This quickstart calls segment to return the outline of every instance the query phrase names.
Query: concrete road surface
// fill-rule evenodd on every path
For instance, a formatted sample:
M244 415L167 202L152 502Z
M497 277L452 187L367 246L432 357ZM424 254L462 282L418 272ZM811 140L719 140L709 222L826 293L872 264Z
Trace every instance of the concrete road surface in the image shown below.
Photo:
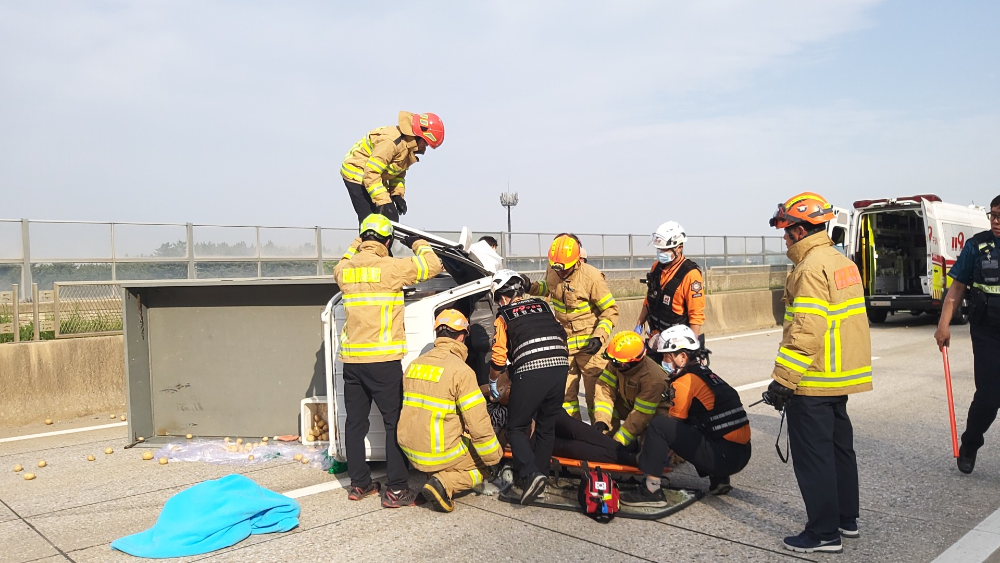
M535 507L515 507L485 496L460 497L454 514L438 514L424 507L384 510L375 498L349 503L342 480L299 464L275 462L250 468L179 462L163 466L142 460L139 447L127 451L124 426L12 441L13 437L109 423L106 416L48 426L0 430L0 561L124 561L136 559L109 549L111 540L151 527L168 497L198 482L238 471L277 492L296 491L302 505L301 526L292 532L252 537L231 548L185 560L234 561L478 561L844 561L932 561L944 552L941 561L997 561L1000 538L1000 501L1000 436L992 432L971 476L959 474L952 459L941 357L933 343L933 318L898 316L873 329L875 391L851 397L848 407L854 424L861 483L861 539L845 540L844 555L795 554L782 549L781 538L801 531L806 518L791 466L780 462L774 450L779 415L763 404L750 410L754 451L749 467L732 479L735 489L728 497L709 497L662 521L615 520L608 525L595 523L583 515ZM734 386L741 386L745 404L757 400L768 378L781 333L773 332L711 340L713 368ZM968 327L955 327L951 355L960 432L973 392ZM688 465L674 472L674 485L707 488ZM39 476L29 482L10 469L20 463ZM423 478L414 472L411 484L421 486ZM38 459L46 459L49 467L36 469ZM102 454L107 445L116 449L112 456ZM95 462L84 461L89 452L98 457Z

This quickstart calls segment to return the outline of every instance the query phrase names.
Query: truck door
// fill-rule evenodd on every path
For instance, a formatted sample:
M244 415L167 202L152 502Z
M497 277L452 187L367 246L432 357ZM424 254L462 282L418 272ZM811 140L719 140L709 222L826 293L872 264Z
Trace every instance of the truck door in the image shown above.
M938 219L934 201L921 200L921 208L924 220L924 233L927 238L927 257L929 284L928 293L935 299L942 299L948 284L945 257L942 246L945 233L941 232L941 224Z
M874 213L866 213L861 215L858 225L858 247L856 253L856 263L858 266L861 274L863 286L865 290L865 295L874 295L876 264L876 256L874 244L874 233L872 223Z
M849 244L848 237L851 219L849 211L838 207L833 207L834 219L829 222L827 226L827 232L834 244L834 247L843 254L849 255L848 250Z

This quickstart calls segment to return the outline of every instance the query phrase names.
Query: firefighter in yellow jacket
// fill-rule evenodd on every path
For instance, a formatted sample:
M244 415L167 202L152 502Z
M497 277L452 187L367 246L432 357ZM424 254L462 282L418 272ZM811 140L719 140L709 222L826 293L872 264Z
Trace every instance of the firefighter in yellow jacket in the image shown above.
M594 425L604 432L610 431L616 418L620 420L620 425L613 437L616 441L627 446L644 433L650 421L655 414L667 415L670 405L663 396L667 387L666 374L660 365L646 355L646 347L641 337L633 331L623 331L612 337L604 354L608 364L596 383Z
M342 164L341 173L360 223L368 214L379 213L396 222L401 214L407 214L407 205L405 199L405 177L407 169L418 161L428 145L436 149L444 142L444 127L439 117L432 113L416 114L402 110L398 116L398 125L375 128L357 142L346 155Z
M609 338L618 319L618 307L601 272L591 265L581 262L581 244L577 238L569 234L561 234L554 239L548 253L549 266L544 279L531 284L529 294L550 297L556 318L566 331L570 360L563 407L568 413L577 419L581 418L579 403L579 379L583 379L589 416L594 419L594 391L596 383L607 363L599 353Z
M387 485L382 495L382 505L388 508L413 505L418 495L409 489L405 461L397 443L396 430L401 408L403 376L401 362L406 352L403 286L432 278L442 270L441 262L428 243L416 237L408 237L402 242L411 248L416 256L409 258L392 258L388 256L388 247L393 241L393 228L387 217L373 214L364 219L360 227L360 235L334 269L334 275L342 293L346 319L340 341L339 354L344 366L344 390L347 419L345 444L351 482L349 500L359 500L380 491L380 483L372 480L366 460L365 438L369 429L369 416L373 399L381 414L385 429Z
M859 493L856 457L853 445L853 431L847 411L848 395L872 390L871 345L862 282L856 265L836 250L826 231L826 223L834 217L832 205L815 193L801 193L780 205L769 225L783 230L788 256L795 266L786 281L784 297L785 309L783 336L772 373L773 380L764 396L767 402L787 414L789 436L795 474L806 508L808 521L802 534L784 538L785 548L799 552L842 552L841 537L858 538Z
M398 428L398 442L405 455L417 469L430 475L422 490L422 496L440 512L454 511L453 497L482 483L487 466L495 465L502 458L502 452L487 412L485 398L477 383L476 373L464 363L469 352L464 343L469 334L469 322L463 314L452 308L440 312L435 321L436 338L432 349L409 364L403 381L403 405Z

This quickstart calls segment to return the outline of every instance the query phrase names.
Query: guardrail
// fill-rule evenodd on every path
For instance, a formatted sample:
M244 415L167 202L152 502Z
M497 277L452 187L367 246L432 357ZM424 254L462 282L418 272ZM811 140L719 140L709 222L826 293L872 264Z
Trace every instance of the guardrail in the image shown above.
M115 283L99 282L80 282L60 283L56 282L53 290L39 290L37 283L32 285L30 302L24 303L19 299L20 287L15 283L10 291L0 292L0 342L17 342L118 334L122 334L122 312L119 286Z

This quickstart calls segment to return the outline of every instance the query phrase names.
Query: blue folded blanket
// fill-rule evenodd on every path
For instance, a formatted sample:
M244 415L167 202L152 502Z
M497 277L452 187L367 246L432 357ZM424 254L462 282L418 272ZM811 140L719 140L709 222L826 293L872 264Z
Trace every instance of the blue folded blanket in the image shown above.
M261 487L249 478L236 474L200 483L178 493L167 500L155 525L148 530L118 539L111 544L111 548L136 556L151 558L167 558L203 554L233 545L253 534L289 531L297 526L300 507L297 501Z

